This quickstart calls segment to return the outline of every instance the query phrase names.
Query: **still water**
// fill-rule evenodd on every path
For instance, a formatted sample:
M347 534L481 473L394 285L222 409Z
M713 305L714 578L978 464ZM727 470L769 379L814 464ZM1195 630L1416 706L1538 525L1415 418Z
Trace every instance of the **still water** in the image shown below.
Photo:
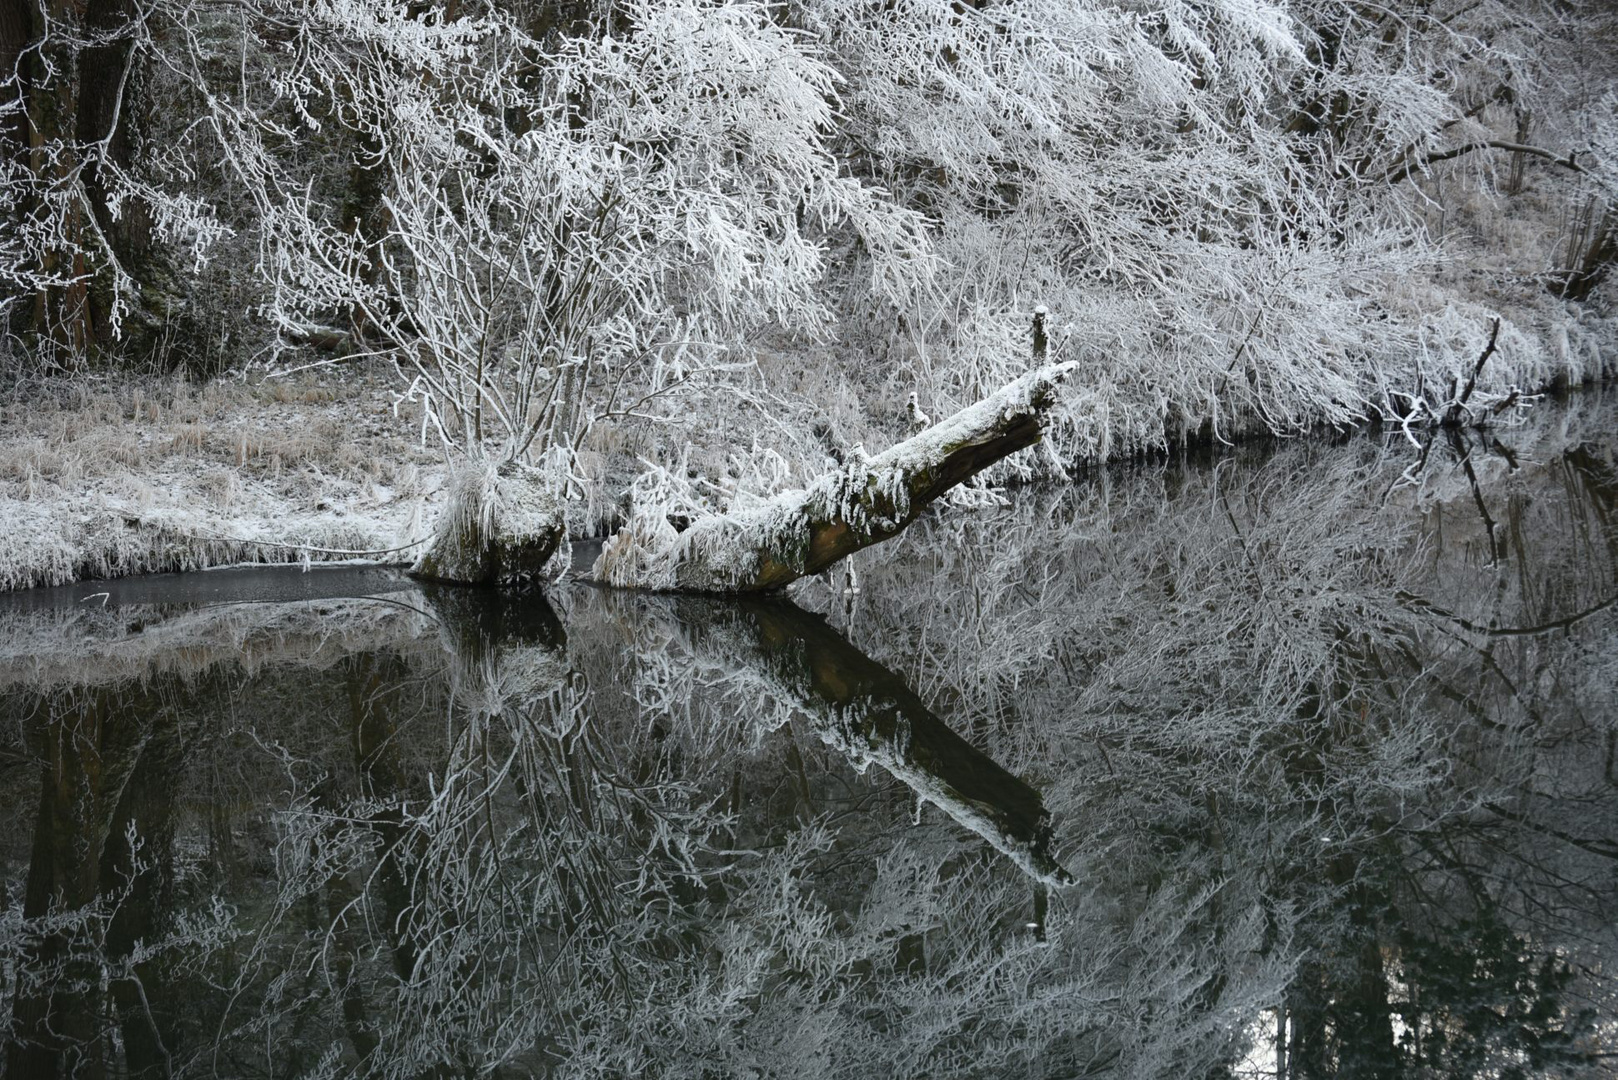
M223 571L0 597L0 1033L5 1077L1329 1077L1607 1076L1618 1068L1618 477L1614 403L1589 396L1485 437L1366 435L1088 474L1067 485L937 514L859 559L858 592L841 573L778 599L745 602L622 594L575 583L507 595L421 589L392 571Z

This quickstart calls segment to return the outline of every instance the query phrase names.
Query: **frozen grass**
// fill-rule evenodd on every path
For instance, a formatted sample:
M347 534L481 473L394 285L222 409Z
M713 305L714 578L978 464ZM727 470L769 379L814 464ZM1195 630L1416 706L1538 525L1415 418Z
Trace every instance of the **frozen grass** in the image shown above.
M457 463L445 481L446 495L436 521L432 543L423 547L411 572L431 580L475 584L540 573L556 553L566 526L554 492L559 485L555 472L511 463L501 466L484 458Z
M93 578L251 562L289 562L343 558L311 548L369 551L398 547L427 535L442 465L412 439L409 418L394 417L388 374L331 369L278 380L192 384L175 379L22 384L0 410L0 515L5 543L0 545L0 589L16 589ZM386 557L408 562L411 551Z

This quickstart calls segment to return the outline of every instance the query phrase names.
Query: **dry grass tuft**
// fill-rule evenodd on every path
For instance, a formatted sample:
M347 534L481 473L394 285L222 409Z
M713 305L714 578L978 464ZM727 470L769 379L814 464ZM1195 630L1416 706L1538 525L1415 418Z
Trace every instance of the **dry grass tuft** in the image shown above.
M206 430L200 423L180 423L174 427L168 446L171 453L192 450L200 451L203 447Z
M351 369L256 382L230 380L194 385L177 378L31 385L0 402L0 509L9 515L8 546L0 552L0 589L56 584L80 578L196 568L240 561L285 561L324 557L267 542L359 549L391 547L414 538L424 516L423 499L435 496L440 483L437 456L419 446L409 420L391 414L392 372Z
M261 384L258 391L261 400L278 404L328 404L338 400L338 389L329 385L302 383L290 378L268 380Z

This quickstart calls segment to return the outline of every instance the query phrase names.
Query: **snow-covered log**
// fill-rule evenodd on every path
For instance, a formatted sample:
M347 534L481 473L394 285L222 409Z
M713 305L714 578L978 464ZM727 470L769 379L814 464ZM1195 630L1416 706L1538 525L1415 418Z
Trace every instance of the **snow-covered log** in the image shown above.
M1057 386L1076 366L1071 362L1046 366L1022 376L990 396L870 459L856 453L840 470L824 475L807 488L783 493L759 507L700 519L682 533L639 529L633 521L607 543L592 572L596 580L613 586L700 592L756 592L780 588L801 577L821 572L842 558L899 533L934 499L1014 452L1040 440L1042 416L1055 400Z
M532 470L509 462L502 465L480 460L464 463L451 477L449 497L430 545L410 570L412 576L427 580L463 584L485 584L540 573L556 551L565 529L560 509L540 477Z

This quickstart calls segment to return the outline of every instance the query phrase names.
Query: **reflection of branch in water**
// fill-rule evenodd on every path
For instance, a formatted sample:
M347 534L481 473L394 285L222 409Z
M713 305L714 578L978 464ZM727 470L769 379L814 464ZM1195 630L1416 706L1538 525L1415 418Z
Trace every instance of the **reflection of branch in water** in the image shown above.
M677 618L691 627L723 621L748 630L746 636L713 635L702 644L723 642L739 654L742 641L757 651L725 659L766 669L773 684L814 721L825 740L861 763L874 762L1019 864L1030 875L1049 885L1071 883L1071 878L1050 853L1052 826L1040 793L967 742L934 714L899 676L866 656L820 618L783 599L748 599L724 602L684 597L675 602Z
M51 679L173 687L161 715L64 746L91 758L48 773L90 801L42 820L100 851L51 864L100 876L93 902L7 923L30 1000L56 1010L31 1043L104 1057L118 1075L303 1074L323 1045L344 1075L782 1075L810 1067L819 1075L1204 1075L1235 1071L1253 1020L1275 1005L1287 1075L1438 1071L1465 1060L1469 1076L1514 1065L1501 1031L1600 1043L1600 1027L1554 1007L1610 993L1613 821L1605 627L1613 620L1614 485L1605 441L1580 460L1526 444L1513 474L1492 450L1471 457L1510 573L1483 573L1469 478L1439 441L1419 492L1380 513L1374 496L1414 456L1356 442L1347 454L1307 444L1209 469L1120 473L985 513L920 522L900 557L862 565L862 627L879 635L887 668L791 605L652 598L576 587L556 598L571 638L531 599L465 592L179 613L153 604L30 614L1 644L0 679L23 706ZM953 734L921 698L952 702L943 717L996 716L998 759L1062 767L1035 791ZM139 891L104 887L125 818L136 819L158 920L136 922ZM993 850L1030 864L1059 845L1083 890L1034 885L1033 920L1054 922L1044 945L1022 931L1030 884ZM891 810L889 773L972 828L909 830ZM848 787L801 818L774 789L783 749L800 784ZM52 719L16 707L18 761L44 754ZM788 715L827 745L758 745ZM1444 1060L1392 1041L1389 1015L1452 1055ZM111 740L154 731L117 799L111 790L132 751ZM114 906L151 967L101 929ZM59 962L26 949L49 938L71 944ZM842 756L884 767L856 782ZM186 722L160 757L157 730ZM1050 840L1047 805L1067 831Z
M0 942L10 973L9 1023L0 1018L6 1076L63 1076L96 1059L98 1045L119 1042L132 1071L172 1069L170 1024L156 1021L142 979L151 976L157 994L168 984L150 960L163 948L162 881L172 879L176 778L183 765L181 719L175 703L178 680L156 679L145 685L65 689L37 700L32 743L39 768L39 795L20 913L33 930Z
M469 651L478 655L503 645L539 646L558 652L566 643L566 633L543 593L536 589L516 590L479 590L427 584L421 591L429 609L452 639L450 643L458 652Z
M1498 526L1490 513L1479 484L1472 462L1470 445L1463 447L1455 431L1450 431L1452 445L1459 458L1459 462L1467 479L1474 503L1485 526L1488 540L1490 556L1488 565L1493 566L1499 562L1501 555L1501 545L1496 536Z

